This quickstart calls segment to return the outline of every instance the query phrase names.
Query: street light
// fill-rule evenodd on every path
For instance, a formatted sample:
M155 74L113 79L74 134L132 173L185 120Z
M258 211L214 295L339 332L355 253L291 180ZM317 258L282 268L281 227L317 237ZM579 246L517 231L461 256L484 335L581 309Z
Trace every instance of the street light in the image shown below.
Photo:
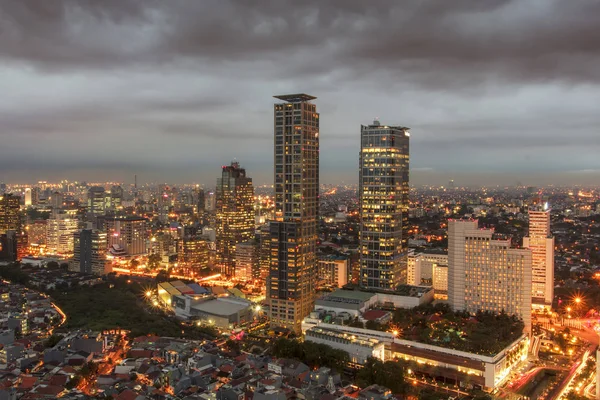
M152 293L149 289L148 291L146 291L145 295L147 296L145 297L149 297L147 298L151 297Z
M575 303L578 304L580 304L582 300L580 297L576 297L575 299Z

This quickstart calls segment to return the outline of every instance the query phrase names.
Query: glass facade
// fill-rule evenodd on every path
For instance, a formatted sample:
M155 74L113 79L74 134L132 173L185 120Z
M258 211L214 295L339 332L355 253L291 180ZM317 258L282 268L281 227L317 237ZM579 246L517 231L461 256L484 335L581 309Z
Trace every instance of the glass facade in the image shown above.
M401 283L406 283L408 239L409 177L409 140L410 134L408 128L396 126L382 126L377 120L373 125L361 126L361 141L359 181L360 213L361 220L360 235L360 283L362 287L371 288L392 289Z
M314 300L316 261L317 224L319 200L319 115L316 111L316 106L311 102L315 97L303 94L293 95L275 96L284 102L274 105L274 158L275 220L270 222L270 237L271 261L267 284L267 297L270 307L271 325L282 326L299 332L302 319L312 311Z
M232 162L230 166L222 166L222 176L217 180L216 197L216 264L220 267L222 275L235 276L235 248L238 243L246 242L254 237L255 225L254 194L252 179L246 176L246 171L236 162Z

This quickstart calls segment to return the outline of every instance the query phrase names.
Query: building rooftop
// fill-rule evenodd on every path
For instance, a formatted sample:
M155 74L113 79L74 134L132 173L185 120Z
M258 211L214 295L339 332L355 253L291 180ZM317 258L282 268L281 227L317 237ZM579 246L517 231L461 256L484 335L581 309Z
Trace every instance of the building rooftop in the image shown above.
M299 102L310 101L316 99L317 97L309 95L302 93L298 94L294 94L282 95L272 96L275 98L288 102Z
M307 330L305 334L307 337L314 336L316 337L321 336L325 336L334 338L338 341L343 343L350 344L372 348L380 343L378 340L374 339L347 333L332 329L325 328L321 327L314 327Z
M228 316L235 313L239 312L249 307L251 303L242 299L238 299L234 302L221 298L205 301L196 305L192 306L193 309L209 314L219 316Z
M420 297L424 294L432 290L432 287L426 286L420 286L406 285L402 284L397 287L394 293L401 296L416 297Z
M374 293L352 290L339 289L335 291L327 294L320 298L319 300L352 304L356 304L368 301L370 299L375 295Z

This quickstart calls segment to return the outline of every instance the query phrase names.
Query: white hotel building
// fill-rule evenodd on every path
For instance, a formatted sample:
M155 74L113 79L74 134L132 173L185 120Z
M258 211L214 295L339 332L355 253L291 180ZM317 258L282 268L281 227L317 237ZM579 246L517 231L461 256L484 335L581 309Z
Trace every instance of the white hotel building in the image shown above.
M523 319L526 333L531 331L531 270L532 261L531 250L512 248L510 239L501 238L494 234L494 229L478 229L478 220L449 220L448 225L449 232L448 255L448 300L453 310L465 310L474 314L480 310L498 313L503 311L510 315L517 315Z

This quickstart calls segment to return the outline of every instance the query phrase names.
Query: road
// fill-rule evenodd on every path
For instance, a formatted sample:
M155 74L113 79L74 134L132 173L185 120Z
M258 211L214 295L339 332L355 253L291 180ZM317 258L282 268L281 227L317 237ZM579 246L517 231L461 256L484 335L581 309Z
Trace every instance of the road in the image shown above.
M546 397L548 399L559 399L563 397L567 392L575 377L576 376L581 373L581 372L585 366L585 362L590 354L593 350L595 346L590 344L584 352L581 358L576 361L571 368L568 373L564 380L551 391Z

